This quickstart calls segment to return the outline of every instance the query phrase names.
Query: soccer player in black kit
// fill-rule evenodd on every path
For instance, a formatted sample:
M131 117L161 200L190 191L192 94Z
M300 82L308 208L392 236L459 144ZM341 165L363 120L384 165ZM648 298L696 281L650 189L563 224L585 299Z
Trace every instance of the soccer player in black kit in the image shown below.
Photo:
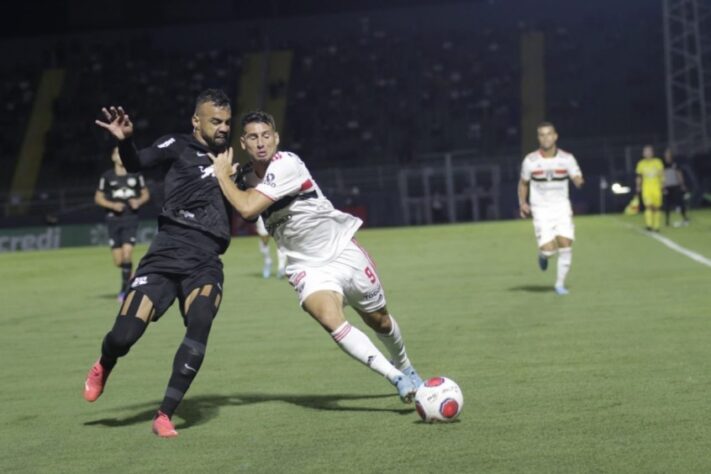
M143 177L140 173L128 173L120 160L118 147L114 147L111 156L114 166L101 176L95 195L95 203L106 210L106 221L109 237L109 242L114 264L121 269L121 288L118 295L119 302L123 302L127 290L132 268L132 251L136 241L136 234L139 222L138 209L151 199Z
M229 247L231 210L226 204L215 176L210 154L217 154L228 147L231 121L230 101L223 91L208 89L198 96L192 121L193 133L189 135L175 134L162 137L150 147L137 151L132 139L133 125L128 115L120 106L101 109L106 121L97 120L96 124L107 130L117 139L121 160L129 172L161 165L167 167L164 184L165 198L159 220L159 230L148 251L139 264L113 327L104 338L100 358L91 368L85 382L84 399L94 402L103 392L107 379L118 358L124 356L144 332L148 322L158 320L177 298L187 331L175 355L172 373L162 402L153 420L152 431L161 438L178 436L171 418L201 366L205 353L208 336L222 297L223 271L220 256Z

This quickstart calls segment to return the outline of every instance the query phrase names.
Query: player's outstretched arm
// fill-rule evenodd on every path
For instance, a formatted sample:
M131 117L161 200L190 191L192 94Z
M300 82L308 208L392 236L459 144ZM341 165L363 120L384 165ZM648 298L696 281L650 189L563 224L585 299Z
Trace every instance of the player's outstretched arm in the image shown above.
M273 204L272 200L254 189L240 190L231 178L237 171L237 165L233 163L233 150L230 148L216 157L212 155L209 156L213 161L215 174L223 194L230 203L239 213L244 218L248 220L256 219L263 211Z

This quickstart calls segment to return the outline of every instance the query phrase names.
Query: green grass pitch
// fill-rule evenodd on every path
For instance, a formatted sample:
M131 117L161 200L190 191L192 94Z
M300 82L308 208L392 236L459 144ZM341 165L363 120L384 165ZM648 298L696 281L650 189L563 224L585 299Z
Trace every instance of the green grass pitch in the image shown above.
M162 397L183 328L176 309L172 308L118 364L101 399L90 405L81 398L83 380L117 312L114 294L120 278L105 247L0 255L0 356L2 384L0 391L0 472L265 472L547 472L711 472L711 269L667 248L638 231L642 217L577 217L577 235L567 298L551 292L556 262L544 273L537 268L531 221L361 231L358 238L376 260L392 312L400 322L411 358L423 376L447 375L461 384L466 403L459 422L432 426L419 422L412 406L401 404L390 384L341 352L324 331L301 310L287 282L260 278L260 259L255 238L235 239L225 258L225 297L212 333L205 363L175 419L180 436L172 440L158 439L150 433L150 419ZM662 234L701 254L711 258L711 213L695 212L690 228L664 229ZM350 309L349 320L365 328Z

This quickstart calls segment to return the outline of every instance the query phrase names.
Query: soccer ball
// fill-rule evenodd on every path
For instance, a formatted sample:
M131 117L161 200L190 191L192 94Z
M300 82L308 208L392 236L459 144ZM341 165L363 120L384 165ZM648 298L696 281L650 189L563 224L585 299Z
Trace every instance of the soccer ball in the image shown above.
M460 388L454 381L445 377L434 377L425 381L418 389L415 396L415 402L416 410L424 422L450 422L455 420L461 412L463 405L463 396Z

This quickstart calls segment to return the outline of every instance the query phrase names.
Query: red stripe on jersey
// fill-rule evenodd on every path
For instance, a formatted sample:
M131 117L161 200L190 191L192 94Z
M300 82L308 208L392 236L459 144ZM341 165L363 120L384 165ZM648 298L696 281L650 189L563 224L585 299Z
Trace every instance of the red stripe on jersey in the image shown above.
M307 179L307 180L303 182L301 186L300 191L305 191L312 188L313 186L313 182L309 179Z
M281 159L282 157L278 151L272 158L271 161L275 161Z
M542 170L536 170L538 171L533 171L531 174L536 176L541 175L543 175L545 172Z
M565 169L554 169L555 173L563 174L567 173L567 170Z

